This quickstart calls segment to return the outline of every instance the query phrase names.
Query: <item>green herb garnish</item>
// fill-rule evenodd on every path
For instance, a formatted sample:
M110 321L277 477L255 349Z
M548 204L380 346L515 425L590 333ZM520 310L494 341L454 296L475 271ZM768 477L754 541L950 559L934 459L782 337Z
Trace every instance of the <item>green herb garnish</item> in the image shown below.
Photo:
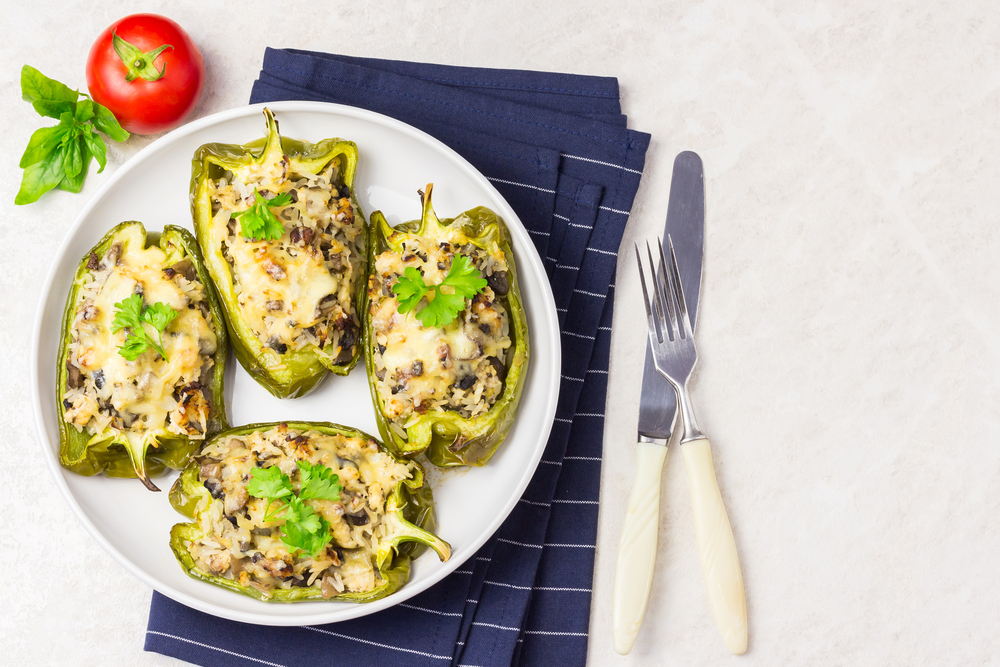
M281 470L278 466L272 466L268 468L255 468L251 470L251 477L247 484L247 490L250 496L268 500L268 510L274 501L293 495L290 479ZM266 522L270 520L286 506L280 506L272 512L266 511L263 520Z
M22 99L31 102L38 115L60 119L56 126L41 128L33 133L18 165L24 170L20 188L14 203L20 205L33 203L43 194L56 187L69 192L77 192L81 190L91 159L96 158L101 173L106 165L106 145L96 130L119 142L127 140L130 135L119 124L110 110L90 99L87 95L49 78L26 64L21 71Z
M454 258L448 274L440 284L428 286L424 281L422 273L412 267L407 267L392 289L399 302L398 312L402 314L415 309L426 295L428 303L414 314L424 326L433 327L445 326L454 320L465 305L466 300L472 298L486 287L488 281L482 277L479 271L465 255L457 254Z
M280 238L284 233L284 227L282 223L270 209L274 207L285 206L291 202L291 196L287 193L279 194L269 200L263 197L255 187L254 194L255 201L248 209L235 213L234 217L240 221L241 232L244 237L251 240L272 240Z
M301 484L298 496L302 499L323 499L338 502L342 488L339 482L339 477L329 468L323 465L314 465L305 461L298 461L297 464L300 470L301 478Z
M162 345L162 334L171 321L177 317L178 312L165 303L160 302L144 307L142 295L134 294L115 305L115 315L112 325L112 333L117 333L124 329L129 329L124 345L118 348L120 355L132 362L149 348L154 349L164 360L168 360ZM146 330L143 324L148 324L156 330L157 336L155 341Z
M301 477L299 494L294 493L290 478L276 466L252 469L247 488L249 495L269 501L263 521L268 522L284 511L281 517L285 522L281 530L281 541L291 550L301 550L315 557L330 541L330 524L303 501L311 499L339 500L342 488L339 483L339 477L328 467L303 461L297 461ZM269 507L278 500L283 503L273 510Z
M282 529L281 541L291 550L301 550L313 556L322 551L331 540L330 530L330 524L300 499L293 496L289 501L289 511L285 517L286 522Z

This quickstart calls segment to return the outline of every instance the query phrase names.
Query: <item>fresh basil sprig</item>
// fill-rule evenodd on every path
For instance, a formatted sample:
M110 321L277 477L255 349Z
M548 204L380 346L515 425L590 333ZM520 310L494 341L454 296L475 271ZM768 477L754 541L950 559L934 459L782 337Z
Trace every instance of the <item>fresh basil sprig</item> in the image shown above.
M38 115L59 119L59 124L34 131L19 164L24 171L20 188L14 203L20 205L33 203L43 194L56 187L69 192L80 192L91 160L96 159L100 167L98 173L106 167L106 146L98 131L117 141L126 141L130 135L119 124L110 110L94 101L87 95L45 76L26 64L21 71L22 99L31 102Z

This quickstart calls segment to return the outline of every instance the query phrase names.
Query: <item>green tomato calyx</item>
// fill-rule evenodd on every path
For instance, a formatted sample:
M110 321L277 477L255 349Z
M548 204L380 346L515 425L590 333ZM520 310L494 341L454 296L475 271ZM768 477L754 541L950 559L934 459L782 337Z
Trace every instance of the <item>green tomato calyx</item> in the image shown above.
M163 77L165 73L166 63L158 70L155 64L156 59L164 50L175 48L169 44L164 44L148 52L144 52L134 45L125 40L113 32L113 48L127 70L126 81L131 82L137 78L141 78L147 81L156 81Z

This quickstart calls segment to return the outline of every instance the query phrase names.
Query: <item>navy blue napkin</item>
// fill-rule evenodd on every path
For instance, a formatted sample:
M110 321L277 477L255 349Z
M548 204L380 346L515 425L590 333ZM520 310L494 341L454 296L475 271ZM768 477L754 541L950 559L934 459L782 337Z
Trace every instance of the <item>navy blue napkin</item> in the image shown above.
M261 665L288 666L336 663L356 665L583 666L586 658L596 539L604 418L617 252L641 176L650 135L626 129L615 78L523 71L458 67L361 58L291 50L268 49L250 103L284 100L327 101L361 107L397 118L436 136L476 166L506 198L528 230L544 262L553 289L562 330L562 379L556 419L540 465L514 512L479 552L441 583L406 602L361 619L323 626L276 628L237 623L208 616L154 593L144 648L202 665Z

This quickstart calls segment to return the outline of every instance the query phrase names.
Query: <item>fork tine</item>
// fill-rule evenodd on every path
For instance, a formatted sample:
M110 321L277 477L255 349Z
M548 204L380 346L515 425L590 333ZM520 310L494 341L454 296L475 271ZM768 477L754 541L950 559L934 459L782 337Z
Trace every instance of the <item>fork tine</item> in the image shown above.
M686 305L686 302L677 264L675 252L670 235L668 234L668 243L671 259L670 263L671 271L676 288L676 302L679 308L685 337L689 338L693 337L693 333L691 324Z
M661 342L666 339L674 340L676 333L669 318L670 313L667 309L668 299L657 277L656 264L653 258L648 240L646 246L650 264L651 279L653 283L654 291L654 302L657 308L657 315L660 324L663 330L663 334L660 338Z
M658 239L659 261L659 276L661 288L666 298L666 302L668 306L668 312L672 336L670 340L675 340L683 333L679 321L680 316L673 293L672 285L668 271L665 264L662 240Z
M637 244L634 244L635 248L638 267L645 308L647 314L649 334L656 332L658 340L662 342L662 337L657 319L654 315L651 309L649 297L647 289L641 257Z

